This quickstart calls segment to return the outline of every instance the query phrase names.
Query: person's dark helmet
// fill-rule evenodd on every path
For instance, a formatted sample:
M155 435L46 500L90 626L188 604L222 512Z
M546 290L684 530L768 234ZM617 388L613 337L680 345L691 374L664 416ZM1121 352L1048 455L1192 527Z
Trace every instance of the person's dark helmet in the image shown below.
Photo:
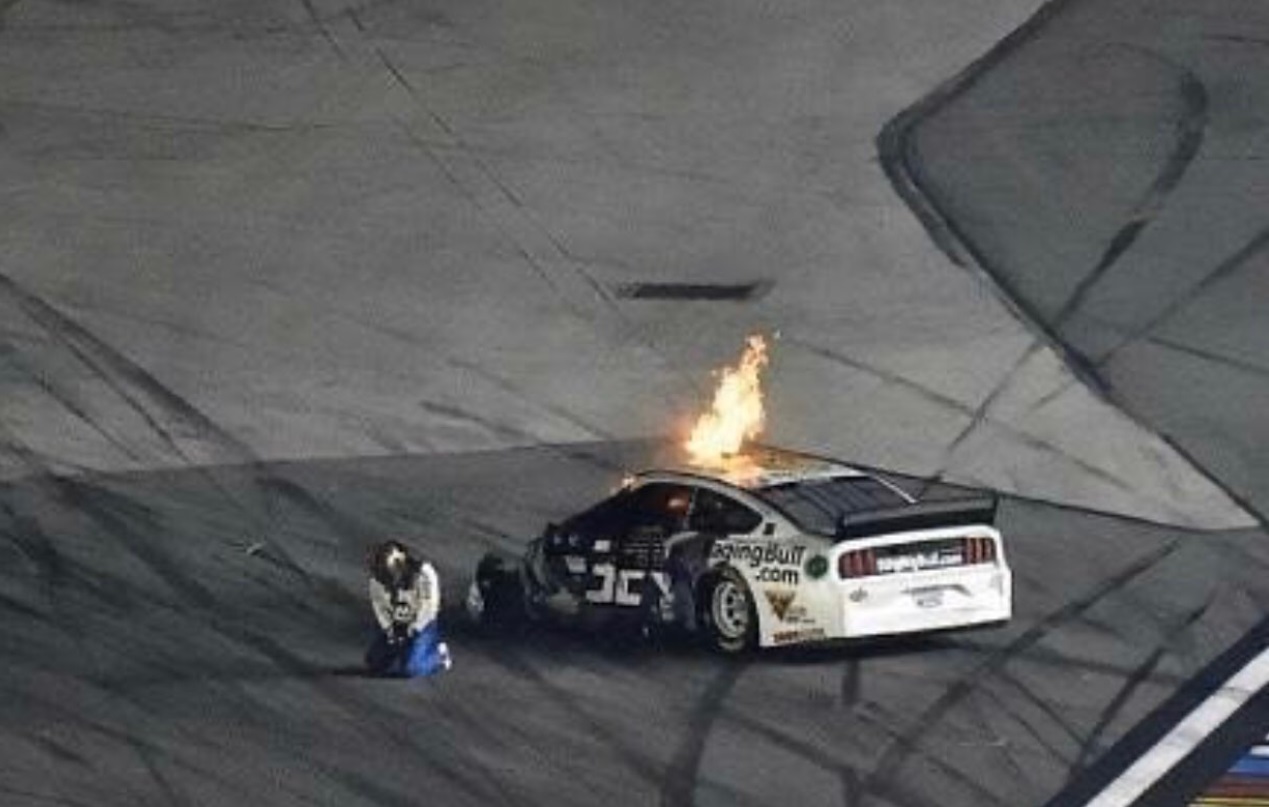
M407 583L418 566L417 562L411 555L407 547L399 541L392 540L380 544L373 552L371 558L371 574L382 584L392 587L400 587Z

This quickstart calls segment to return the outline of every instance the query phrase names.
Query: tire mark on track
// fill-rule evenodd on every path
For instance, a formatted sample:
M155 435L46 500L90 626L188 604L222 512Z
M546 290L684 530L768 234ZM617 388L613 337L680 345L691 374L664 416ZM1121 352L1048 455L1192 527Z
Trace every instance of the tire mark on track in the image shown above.
M0 273L0 290L12 297L29 317L62 342L139 412L157 434L172 437L153 417L150 411L129 392L134 389L152 400L160 410L178 417L221 450L227 461L242 461L256 458L249 447L223 429L189 402L162 384L149 372L132 362L82 326L18 284L6 275ZM120 380L126 383L126 389L120 384Z
M60 405L127 457L137 463L144 463L144 457L123 440L109 430L96 418L87 409L73 394L60 388L47 378L11 355L10 362L37 387L54 401Z
M1066 786L1072 785L1074 779L1086 769L1091 760L1099 752L1097 745L1111 724L1134 694L1152 675L1165 656L1174 646L1177 639L1206 615L1216 600L1214 594L1163 633L1164 638L1126 679L1123 685L1106 707L1084 742L1079 755L1069 770Z
M1053 329L1059 331L1072 314L1078 310L1094 287L1106 273L1133 245L1143 232L1157 217L1201 150L1209 120L1209 97L1204 83L1192 70L1150 49L1134 45L1120 44L1121 48L1141 54L1176 72L1182 112L1175 128L1176 139L1174 147L1144 195L1136 203L1128 221L1116 232L1097 264L1077 285L1062 307L1053 317Z
M352 793L372 804L384 807L418 807L419 803L417 796L405 794L373 779L368 775L352 770L327 770L325 774L341 784Z
M446 179L472 208L519 257L570 313L592 325L605 318L617 322L625 338L636 342L656 356L691 390L699 391L699 381L688 375L635 326L608 290L551 229L538 220L498 174L408 78L382 47L367 40L365 28L353 8L348 15L370 51L394 83L401 87L413 103L451 143L460 159L445 156L436 146L417 134L404 116L394 116L406 138Z
M0 525L0 534L8 538L24 556L30 560L47 591L59 587L66 577L66 562L50 536L45 533L34 519L19 513L7 502L0 502L0 516L4 516L5 523Z
M983 695L993 701L1005 716L1011 719L1026 732L1039 747L1049 754L1052 759L1068 764L1073 757L1065 753L1041 734L1040 730L1004 697L988 688L982 688ZM1083 738L1063 721L1056 719L1054 710L1015 680L1001 675L1001 680L1017 688L1027 700L1037 704L1041 711L1070 738L1075 745L1081 745Z
M1237 370L1269 381L1269 368L1253 362L1220 354L1213 351L1175 341L1170 339L1154 336L1150 336L1142 340L1146 343L1181 353L1216 364L1228 369Z
M349 687L341 686L315 672L326 672L289 651L270 636L253 632L236 623L214 621L211 628L235 643L250 647L268 659L289 677L304 683L336 710L346 715L369 745L381 745L386 738L392 741L392 748L416 752L409 756L414 764L423 765L457 791L470 795L479 803L516 804L521 802L500 783L499 779L470 756L442 759L435 746L421 746L417 743L411 726L401 720L401 715L394 713ZM476 771L468 772L465 767L477 767Z
M198 736L180 728L175 729L182 741L178 744L168 743L146 737L135 730L124 730L114 721L108 722L87 717L82 710L61 697L41 696L40 690L26 690L20 693L22 706L29 708L33 704L60 724L74 729L77 735L95 734L120 746L145 749L155 758L166 758L171 764L201 776L231 792L237 792L243 804L255 804L259 794L247 793L235 778L223 776L219 770L203 769L177 755L181 748L197 747L212 751L225 750L215 748ZM94 783L99 787L106 782L112 782L127 790L109 771L99 771ZM91 804L98 804L101 800L99 796L94 796ZM275 786L290 787L275 781ZM130 704L139 705L136 701L129 699Z
M140 561L180 599L198 608L210 611L216 608L217 600L206 587L169 556L150 544L145 535L158 533L157 525L148 514L143 514L136 509L136 502L80 480L52 475L46 481L58 497L73 509L83 513L95 522L124 549ZM149 528L139 532L132 528L137 520Z
M270 522L276 517L270 492L279 492L287 499L331 526L338 535L356 540L366 533L360 527L292 482L270 471L251 447L233 435L188 401L166 387L148 371L136 364L85 328L0 272L0 291L10 296L24 313L62 343L87 367L95 373L138 414L152 431L171 448L177 456L199 473L263 534L271 534ZM195 464L180 444L172 430L165 426L156 412L168 418L211 450L213 462L245 466L253 470L255 485L264 494L256 506L248 506L226 488L205 464ZM306 581L309 573L276 542L270 545L285 565Z
M615 436L587 422L566 408L548 401L541 401L526 394L519 386L473 362L449 357L446 362L451 366L464 371L484 380L488 383L511 397L525 402L565 421L587 433L592 439L597 438L608 441L616 441Z
M1070 721L1050 703L1035 693L1028 685L1006 670L1002 669L995 673L996 678L1005 684L1014 688L1023 698L1034 706L1071 740L1074 745L1078 746L1082 744L1084 737Z
M724 703L749 664L732 660L725 665L700 698L690 718L687 732L662 779L660 798L660 807L690 807L694 802L694 794L706 745L714 723L722 713Z
M300 0L301 5L311 22L323 38L331 47L341 61L347 62L349 57L325 24L326 22L319 14L312 0Z
M1181 545L1180 538L1174 540L1149 553L1103 581L1083 596L1048 614L1014 640L992 653L953 683L929 706L910 721L909 727L889 742L873 769L865 778L863 785L866 792L880 794L892 785L900 769L912 754L918 750L922 741L948 713L975 690L981 680L1002 670L1006 664L1040 641L1059 625L1077 617L1149 570L1174 553Z
M931 476L931 482L941 479L949 467L956 452L967 439L985 423L992 407L1004 392L1009 389L1017 373L1042 347L1040 340L1033 340L1027 348L1010 366L991 390L972 411L970 421L945 448L943 454L943 461Z
M147 744L133 740L130 744L134 751L141 760L151 780L161 795L164 803L170 807L181 807L191 804L190 800L181 794L161 771L158 766L158 759Z
M0 610L7 610L33 620L39 623L48 623L48 617L44 614L21 601L4 594L0 592Z
M909 390L935 405L943 407L969 418L970 422L944 451L944 460L940 467L927 476L926 489L945 480L952 452L976 429L985 423L989 423L1013 439L1035 450L1051 454L1119 490L1140 496L1140 491L1102 468L1072 454L1053 443L1025 432L1005 422L990 419L986 408L1002 393L1018 366L1012 368L988 397L976 408L947 396L912 380L862 362L829 349L786 337L784 341L825 359L876 377L881 380ZM1019 360L1019 365L1033 352L1043 346L1044 342L1036 341ZM1060 502L1039 501L1060 506Z
M742 713L726 710L724 716L727 721L742 727L790 754L830 772L837 773L844 778L854 778L853 789L859 792L857 798L863 795L858 778L852 766L828 752ZM979 804L996 804L1006 807L1013 807L977 782L972 777L939 758L917 749L922 759L947 777L975 795ZM892 737L896 736L894 729L878 718L862 714L859 719L879 729L885 734Z
M887 749L900 748L904 756L904 761L916 756L943 774L949 781L959 785L974 796L979 804L988 803L1006 807L1017 807L993 792L966 773L932 753L920 748L918 739L912 739L881 718L866 713L860 715L861 720L871 725L890 738ZM913 793L902 783L893 779L878 783L871 772L864 776L858 785L862 798L871 794L914 807L925 807L928 801Z
M650 784L660 781L662 773L657 763L637 747L625 742L583 709L559 687L549 681L516 650L509 647L489 648L488 658L523 680L530 681L553 702L561 708L575 715L590 733L617 754L629 768Z
M1043 797L1032 782L1033 777L1029 774L1025 761L1021 761L1012 744L1007 737L1000 736L994 729L980 699L976 697L971 704L975 721L983 732L994 737L985 744L1000 750L1000 754L1011 773L1013 781L1022 783L1029 788L1029 802Z
M1269 246L1269 227L1263 227L1244 245L1226 258L1162 310L1120 338L1120 343L1096 361L1094 366L1099 369L1108 364L1119 350L1147 336L1213 287L1240 270L1251 261L1264 253Z
M6 794L38 802L59 805L66 807L99 807L99 803L95 800L91 802L79 801L68 797L48 795L9 786L0 785L0 794Z
M851 658L847 663L842 677L841 688L841 699L843 709L849 710L854 708L860 700L862 692L862 682L861 663L858 658Z

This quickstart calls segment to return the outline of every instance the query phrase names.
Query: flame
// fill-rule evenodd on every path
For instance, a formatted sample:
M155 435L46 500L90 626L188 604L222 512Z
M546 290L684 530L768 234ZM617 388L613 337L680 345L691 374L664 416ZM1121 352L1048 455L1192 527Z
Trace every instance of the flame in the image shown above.
M710 411L703 413L698 419L685 446L694 462L701 465L719 466L725 464L729 455L736 455L745 440L757 437L764 427L765 415L760 371L768 364L767 342L760 334L747 337L746 347L737 366L723 368Z

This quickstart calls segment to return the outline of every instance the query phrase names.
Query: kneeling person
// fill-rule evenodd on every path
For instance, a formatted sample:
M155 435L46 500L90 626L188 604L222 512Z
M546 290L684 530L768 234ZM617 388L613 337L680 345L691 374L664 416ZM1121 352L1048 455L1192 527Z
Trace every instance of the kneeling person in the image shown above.
M447 644L441 641L436 619L440 604L439 578L431 563L413 557L404 545L396 541L389 541L375 548L371 556L369 589L371 605L381 632L366 654L366 663L372 674L411 677L431 674L452 666Z

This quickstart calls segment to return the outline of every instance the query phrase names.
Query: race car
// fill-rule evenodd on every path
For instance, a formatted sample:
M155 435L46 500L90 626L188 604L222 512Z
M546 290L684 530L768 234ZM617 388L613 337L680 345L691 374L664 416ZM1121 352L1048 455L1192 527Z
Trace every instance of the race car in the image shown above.
M551 523L517 561L489 554L480 561L466 601L470 616L486 625L525 617L594 625L621 619L654 631L674 627L703 637L716 649L732 655L757 647L783 646L1004 623L1012 614L1012 580L999 530L994 529L995 497L921 502L882 477L837 462L781 449L758 448L730 458L720 468L681 464L628 476L617 493L559 524Z

